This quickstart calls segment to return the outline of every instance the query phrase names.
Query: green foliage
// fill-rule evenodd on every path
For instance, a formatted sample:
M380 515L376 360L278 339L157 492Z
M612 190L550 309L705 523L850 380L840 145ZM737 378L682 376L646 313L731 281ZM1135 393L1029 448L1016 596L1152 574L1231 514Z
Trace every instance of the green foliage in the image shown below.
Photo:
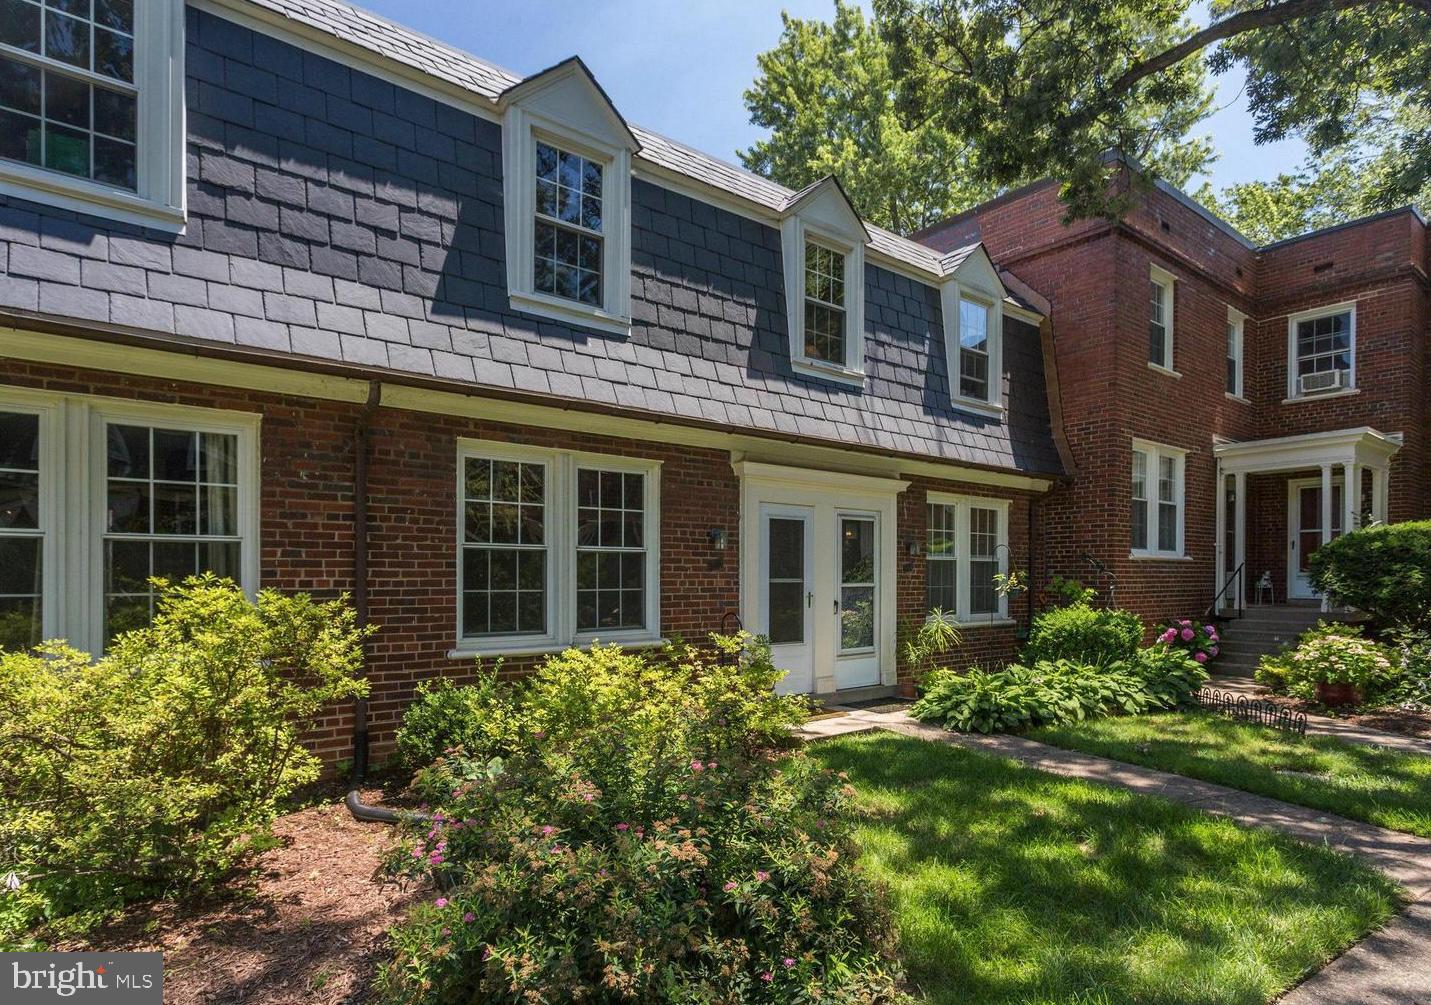
M1084 585L1080 580L1054 575L1044 589L1046 601L1053 606L1068 606L1078 604L1091 604L1097 596L1097 591Z
M1411 522L1364 527L1339 537L1318 549L1310 558L1310 574L1314 585L1337 601L1367 612L1383 627L1431 628L1431 519Z
M6 916L11 926L22 927L39 914L54 918L84 911L91 919L131 898L209 882L225 874L264 838L279 801L318 775L318 760L298 743L302 732L328 704L362 694L360 631L347 604L264 591L251 603L233 583L205 575L164 590L152 626L120 636L98 662L58 642L44 643L34 654L0 652L0 876L12 871L22 879L28 910Z
M923 721L933 721L955 731L988 733L1017 731L1032 726L1075 722L1110 714L1140 714L1151 710L1177 707L1208 678L1205 672L1184 654L1161 645L1135 654L1132 658L1094 667L1068 660L1038 662L1027 667L1015 664L994 672L971 669L963 673L946 670L937 671L925 679L922 698L911 707L911 714Z
M499 664L496 670L485 674L479 666L477 677L471 685L459 686L447 677L420 683L396 733L396 760L406 770L415 771L432 763L449 750L459 748L474 757L488 758L506 755L516 741L517 722L511 710L513 685L498 683Z
M906 629L907 636L903 650L905 662L915 679L935 665L938 659L950 650L960 645L962 638L957 628L954 616L937 608L924 619Z
M609 646L553 656L500 713L518 726L501 759L448 753L418 775L413 788L435 809L431 820L406 826L392 868L433 878L441 894L394 930L395 956L381 980L388 999L407 1003L556 1001L785 1002L799 1000L859 1003L902 1002L887 919L877 890L856 872L845 809L849 789L799 755L780 755L790 727L808 712L803 699L777 697L768 649L745 636L715 640L735 663L713 662L688 647L653 656ZM492 713L490 705L473 705L476 719Z
M1096 665L1133 658L1142 642L1143 626L1138 616L1126 610L1094 608L1083 600L1067 606L1045 611L1034 619L1028 642L1023 653L1023 660L1029 663L1064 660Z
M782 14L783 30L778 46L757 56L759 75L744 97L753 124L770 130L770 135L738 154L744 166L797 190L830 174L836 175L862 216L873 223L905 233L931 225L951 213L996 195L997 188L972 176L978 147L967 137L901 114L895 105L895 82L890 66L886 41L855 4L835 0L831 23Z
M1320 622L1317 626L1302 634L1294 645L1284 648L1280 653L1264 656L1254 676L1256 681L1275 690L1308 700L1315 700L1317 683L1344 683L1360 688L1367 704L1379 704L1394 694L1399 685L1402 666L1395 650L1363 637L1361 626Z
M1416 196L1431 175L1431 121L1415 115L1431 106L1431 16L1422 0L1393 0L1329 5L1257 0L1213 0L1209 14L1185 0L1162 4L1025 2L999 5L979 0L875 0L877 23L889 43L902 113L957 134L983 136L976 176L1007 187L1038 176L1061 178L1072 216L1115 215L1125 208L1126 183L1103 153L1118 148L1177 185L1204 170L1212 155L1207 141L1185 139L1211 108L1206 75L1242 68L1257 143L1301 135L1317 158L1352 146L1378 123L1394 123L1393 139L1368 182L1376 203L1396 205Z
M1397 651L1400 671L1392 700L1408 710L1426 712L1431 710L1431 629L1403 629L1394 632L1392 640Z

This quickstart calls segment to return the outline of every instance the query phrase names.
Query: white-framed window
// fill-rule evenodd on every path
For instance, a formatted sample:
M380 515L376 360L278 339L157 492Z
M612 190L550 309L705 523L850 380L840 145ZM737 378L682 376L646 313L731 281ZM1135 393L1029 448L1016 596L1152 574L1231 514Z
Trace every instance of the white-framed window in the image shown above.
M0 388L0 634L0 645L16 644L26 633L66 639L79 648L99 653L117 633L148 624L155 606L151 576L176 580L205 571L231 578L251 594L258 588L258 415L184 406L149 404L78 395L41 395L16 388Z
M1150 366L1168 372L1174 372L1174 297L1175 281L1172 274L1154 265L1150 267L1149 287L1150 291L1148 334L1148 362Z
M539 651L593 640L635 642L659 640L659 462L482 441L461 441L458 452L458 652L502 653Z
M1001 279L981 247L965 257L940 287L941 313L951 401L955 407L995 417L1002 412L1003 382L1002 353L1005 291Z
M630 194L631 155L639 144L579 60L569 60L512 88L503 97L503 183L509 301L515 310L617 334L630 331L631 235Z
M1244 379L1244 337L1246 316L1228 306L1226 328L1226 376L1225 391L1227 395L1238 398L1245 398Z
M975 625L993 619L1007 619L1007 598L998 594L994 576L1007 572L1009 550L1007 546L1009 505L1007 500L930 493L927 500L926 554L926 612L939 610L960 622Z
M1356 303L1345 303L1291 315L1288 326L1288 399L1294 399L1348 391L1355 389L1355 363Z
M60 516L54 501L57 477L55 399L39 394L0 388L0 649L25 649L54 634L57 617L54 523Z
M128 222L171 229L182 228L184 200L183 0L5 0L0 15L0 192Z
M869 235L836 182L827 179L805 191L787 210L781 228L783 267L786 292L786 316L792 369L801 374L862 387L864 380L864 247Z
M1132 448L1130 524L1131 530L1131 554L1142 557L1182 557L1184 553L1184 500L1185 450L1143 441L1134 441Z

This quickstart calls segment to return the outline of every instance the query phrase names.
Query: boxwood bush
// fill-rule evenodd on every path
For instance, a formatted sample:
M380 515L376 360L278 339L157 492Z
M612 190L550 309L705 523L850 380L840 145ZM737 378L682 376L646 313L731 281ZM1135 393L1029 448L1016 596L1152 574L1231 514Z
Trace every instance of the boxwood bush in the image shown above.
M470 704L470 736L503 735L501 747L450 751L417 775L413 788L433 812L405 827L390 866L400 873L431 878L436 894L393 931L395 954L380 980L387 999L404 1003L581 1001L632 1002L904 1002L883 895L857 870L846 805L849 789L790 748L789 728L809 711L803 699L777 696L768 648L737 636L716 641L729 663L683 647L654 655L605 646L553 656L524 687L504 688L499 702ZM487 729L489 717L516 726Z
M1317 549L1309 561L1311 578L1316 588L1338 601L1369 613L1382 628L1431 628L1431 519L1361 528L1341 536Z
M1179 706L1208 679L1206 672L1185 653L1160 644L1127 658L1096 666L1065 660L1043 661L1030 665L1011 665L1001 670L936 671L925 679L922 697L910 708L914 717L958 731L987 733L1016 731L1033 726L1068 723L1113 714L1136 714Z
M71 916L67 924L80 928L131 898L209 884L263 844L280 801L319 774L319 761L300 744L300 736L325 706L366 692L360 677L362 633L346 603L263 591L251 602L233 582L206 576L164 590L152 626L121 635L99 661L55 641L30 652L0 652L0 876L14 875L18 891L0 890L0 944L38 919Z
M1025 663L1066 661L1095 666L1133 658L1142 642L1143 626L1137 615L1127 610L1095 608L1083 601L1043 612L1035 618L1022 657Z

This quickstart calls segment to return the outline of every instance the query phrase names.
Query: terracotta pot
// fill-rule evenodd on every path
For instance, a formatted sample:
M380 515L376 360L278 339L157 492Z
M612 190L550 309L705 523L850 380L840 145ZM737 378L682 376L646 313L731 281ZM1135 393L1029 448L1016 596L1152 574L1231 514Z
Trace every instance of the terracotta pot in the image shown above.
M1322 704L1331 707L1336 707L1360 705L1364 699L1361 690L1357 685L1346 683L1337 683L1319 682L1316 686L1317 695Z

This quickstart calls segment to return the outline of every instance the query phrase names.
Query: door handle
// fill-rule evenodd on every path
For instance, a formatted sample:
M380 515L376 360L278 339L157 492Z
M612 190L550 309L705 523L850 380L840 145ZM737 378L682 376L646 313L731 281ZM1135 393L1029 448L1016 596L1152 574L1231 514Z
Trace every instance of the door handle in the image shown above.
M813 602L813 592L807 592L807 608L811 607Z
M833 601L834 612L837 616L840 613L841 607L840 603L838 599Z

